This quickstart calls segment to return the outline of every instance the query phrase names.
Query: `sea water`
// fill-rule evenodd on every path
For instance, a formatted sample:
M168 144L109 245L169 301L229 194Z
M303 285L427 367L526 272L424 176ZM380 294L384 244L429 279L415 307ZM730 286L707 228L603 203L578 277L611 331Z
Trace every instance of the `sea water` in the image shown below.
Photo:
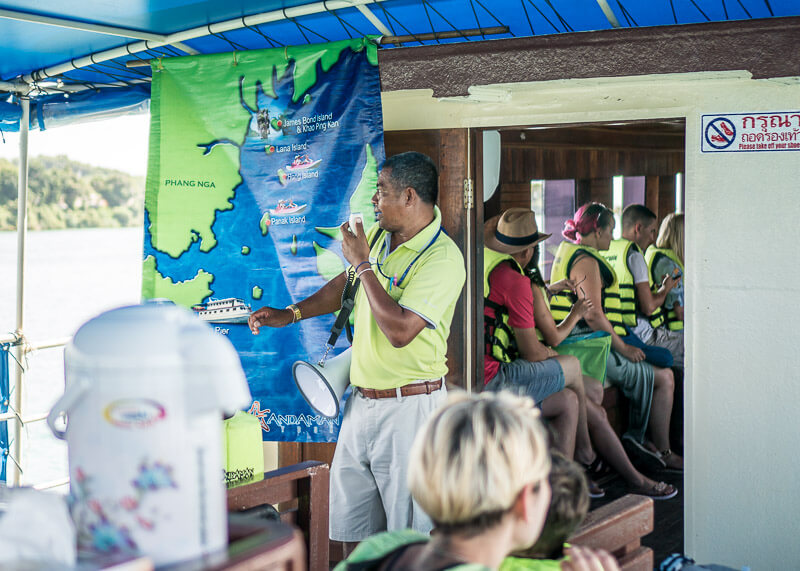
M24 333L29 342L35 346L60 338L70 337L85 321L107 309L139 302L141 294L141 280L143 233L141 228L82 229L28 232L26 242L24 308ZM45 421L26 424L22 436L22 483L31 485L66 478L68 473L66 444L52 436ZM22 391L24 418L46 414L64 389L63 347L36 351L28 355ZM0 335L13 332L16 326L16 304L17 233L0 231ZM10 371L16 365L11 360Z

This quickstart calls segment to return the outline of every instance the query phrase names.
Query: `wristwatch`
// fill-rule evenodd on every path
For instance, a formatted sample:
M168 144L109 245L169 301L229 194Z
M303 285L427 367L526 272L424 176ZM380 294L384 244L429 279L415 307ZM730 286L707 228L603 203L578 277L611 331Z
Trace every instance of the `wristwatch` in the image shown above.
M288 309L291 310L293 314L293 318L291 323L294 323L299 321L302 319L302 315L300 310L298 306L295 304L290 304L284 309Z

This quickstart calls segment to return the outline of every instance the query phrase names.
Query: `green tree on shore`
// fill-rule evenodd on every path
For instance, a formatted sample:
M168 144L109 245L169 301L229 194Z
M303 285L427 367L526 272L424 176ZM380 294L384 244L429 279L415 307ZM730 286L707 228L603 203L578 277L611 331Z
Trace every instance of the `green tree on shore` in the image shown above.
M142 225L143 218L144 177L136 177L120 171L93 166L71 160L61 155L54 157L44 156L32 158L29 163L28 187L28 212L29 228L33 230L98 227L121 227ZM0 232L16 229L18 172L17 162L0 159Z

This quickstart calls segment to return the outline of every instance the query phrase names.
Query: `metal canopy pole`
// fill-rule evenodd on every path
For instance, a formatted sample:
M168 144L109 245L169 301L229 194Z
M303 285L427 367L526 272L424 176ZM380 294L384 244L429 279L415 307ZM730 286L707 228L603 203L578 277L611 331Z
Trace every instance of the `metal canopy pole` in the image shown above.
M474 250L472 243L472 218L474 203L474 183L472 179L471 146L471 130L468 126L466 130L466 169L465 192L465 250L464 254L466 275L465 292L465 310L466 332L465 354L466 388L467 394L472 394L473 379L477 379L477 371L475 376L472 375L473 324L472 283L474 271L472 267L472 254Z
M17 242L16 323L15 333L18 338L22 337L24 321L24 290L25 244L27 229L28 155L28 145L30 106L30 100L23 96L20 100L22 111L19 133L19 166L18 189ZM7 483L11 486L19 486L21 473L18 466L22 464L21 449L22 424L20 415L22 400L23 369L17 364L15 370L13 389L13 410L16 414L15 421L14 439L11 445L10 455L12 462L7 465ZM18 363L23 363L25 349L23 344L17 344L14 349Z
M612 10L608 4L607 0L597 0L597 3L603 12L609 22L613 28L622 28L618 20Z
M99 52L83 57L73 59L67 62L35 71L22 77L23 81L30 83L88 66L169 44L175 45L177 43L213 34L217 34L272 22L349 8L355 8L360 5L381 2L385 0L325 0L321 1L245 16L201 26L163 36L158 40L146 40Z

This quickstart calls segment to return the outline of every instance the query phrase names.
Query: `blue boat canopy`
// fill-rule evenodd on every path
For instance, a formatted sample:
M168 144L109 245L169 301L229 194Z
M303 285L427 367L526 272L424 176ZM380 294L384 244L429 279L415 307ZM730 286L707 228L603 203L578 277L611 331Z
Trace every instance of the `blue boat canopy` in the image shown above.
M30 128L42 129L86 118L147 110L151 69L145 62L152 59L325 42L367 35L381 35L383 49L445 43L484 41L504 38L559 34L625 28L795 16L800 15L800 3L796 0L521 0L329 0L323 1L281 0L159 0L115 2L104 0L39 0L33 5L27 0L5 0L0 11L0 130L19 130L19 97L31 98Z

